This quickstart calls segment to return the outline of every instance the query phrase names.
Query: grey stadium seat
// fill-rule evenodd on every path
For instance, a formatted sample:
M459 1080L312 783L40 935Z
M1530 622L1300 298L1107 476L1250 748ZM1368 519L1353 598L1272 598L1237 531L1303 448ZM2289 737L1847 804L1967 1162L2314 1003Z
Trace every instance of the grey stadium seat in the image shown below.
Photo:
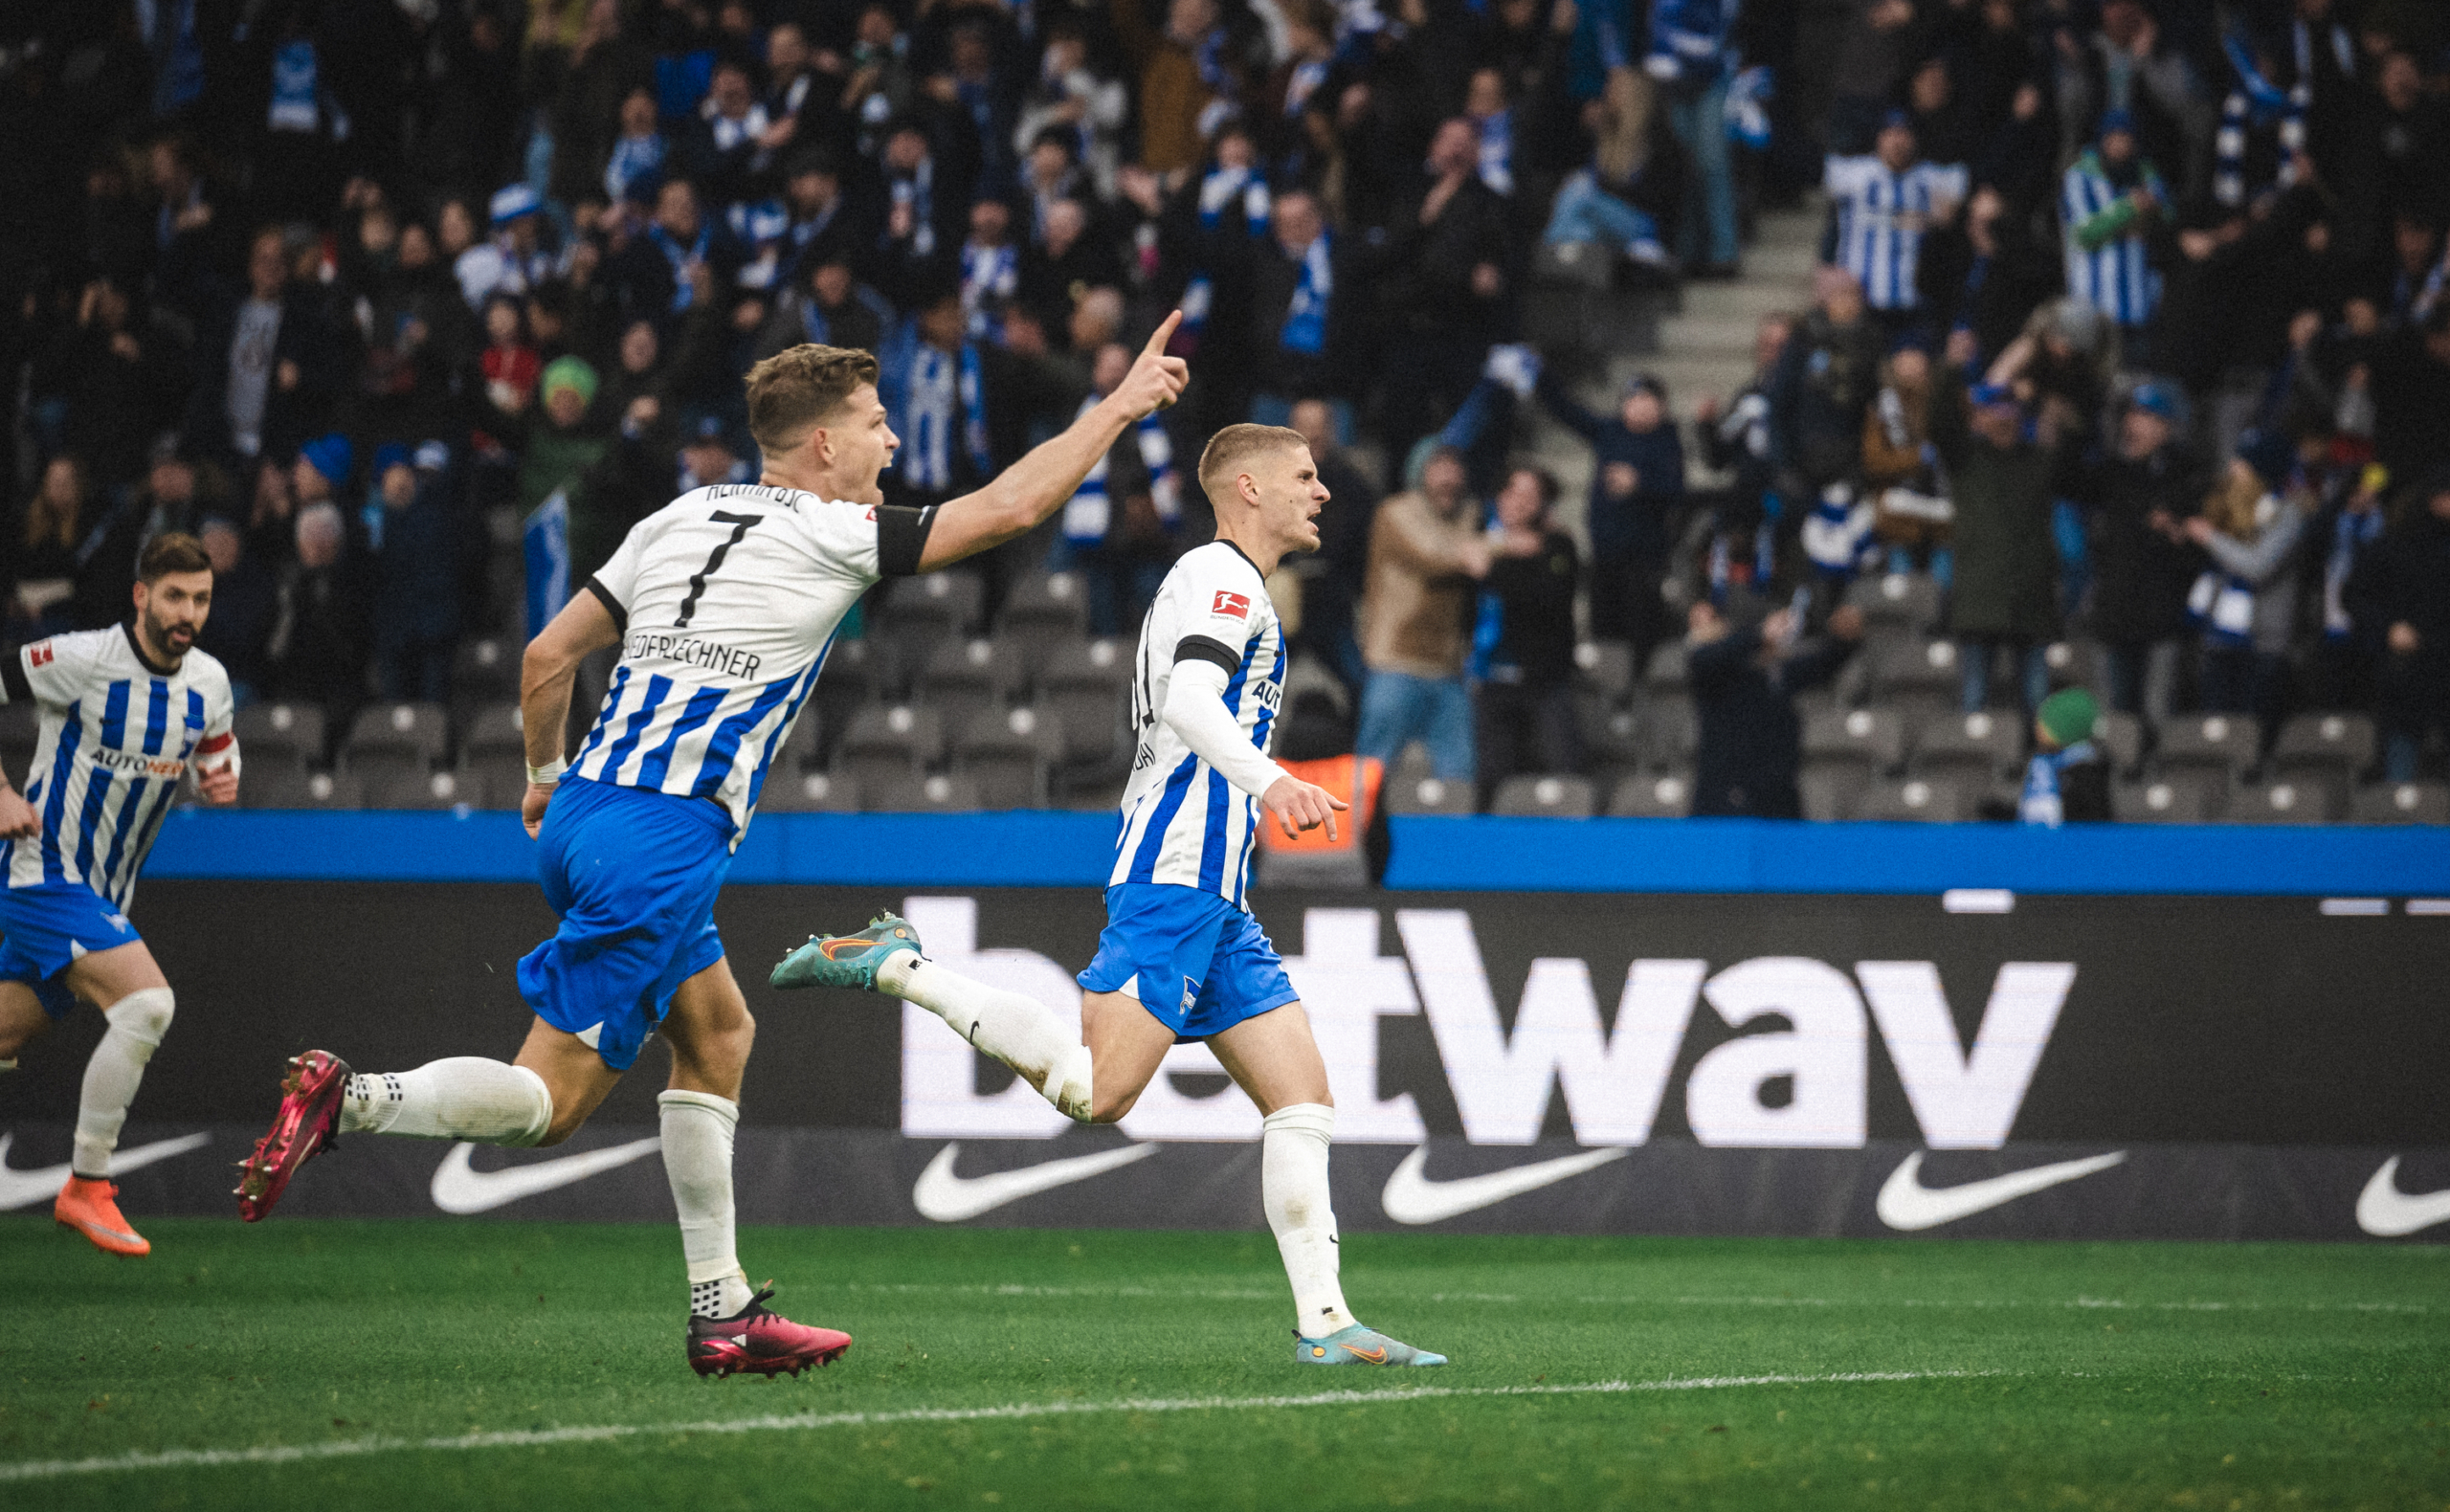
M890 581L877 612L878 638L889 641L910 657L910 666L922 665L937 642L965 635L980 626L983 592L979 578L967 571L930 573Z
M1821 763L1853 762L1872 775L1885 775L1898 770L1904 759L1907 747L1905 723L1895 711L1883 709L1832 710L1806 716L1802 736L1802 751L1807 761Z
M913 700L940 712L948 727L959 728L975 715L1002 708L1017 699L1028 676L1019 648L1008 642L975 638L939 642L913 685Z
M828 653L813 694L803 707L803 718L813 712L821 714L820 742L829 742L849 728L859 710L880 701L889 686L890 659L871 638L836 642Z
M39 717L37 708L30 703L0 704L0 769L4 769L10 782L22 792L29 780L29 768L39 740Z
M2336 819L2345 809L2345 786L2334 789L2324 774L2296 777L2283 776L2267 784L2241 786L2231 794L2223 816L2227 822L2261 824L2323 824Z
M862 789L867 812L974 812L984 807L976 783L969 777L956 775L904 776Z
M1583 641L1574 647L1575 682L1580 687L1612 702L1621 702L1632 691L1634 681L1631 647L1626 642L1613 641Z
M1398 816L1420 816L1429 815L1460 816L1475 813L1475 794L1470 782L1443 780L1424 773L1390 778L1383 792L1388 813Z
M384 774L369 781L369 807L386 809L442 810L487 807L485 783L479 775L448 771L418 773L402 771Z
M1960 699L1961 676L1957 646L1947 640L1894 642L1876 651L1869 671L1880 701L1910 719L1956 709Z
M458 744L461 764L500 757L516 757L524 763L524 742L523 723L520 705L515 702L490 704L474 712L468 720Z
M858 788L851 778L825 772L787 769L778 764L770 768L759 797L760 812L858 812Z
M991 809L1036 808L1047 804L1050 774L1060 762L1065 745L1060 722L1051 714L1027 706L1006 710L991 710L972 716L954 738L951 748L953 770L975 781L982 806Z
M2413 782L2396 784L2382 784L2358 791L2351 806L2354 819L2361 823L2450 825L2450 786L2436 782Z
M1671 639L1655 647L1644 669L1642 680L1645 687L1657 694L1680 694L1688 686L1687 645L1682 639Z
M2284 723L2273 750L2273 765L2278 771L2288 774L2317 770L2335 772L2350 782L2373 763L2376 741L2374 723L2369 716L2350 713L2310 713L2294 716Z
M463 640L455 656L451 688L456 700L495 700L518 698L522 665L522 647L506 637L481 636Z
M1631 776L1617 785L1608 812L1615 817L1682 818L1689 814L1692 796L1692 781L1686 773Z
M1065 760L1085 767L1128 760L1124 738L1128 717L1133 654L1130 642L1108 638L1061 646L1038 668L1036 679L1037 705L1060 720L1066 742Z
M1875 783L1865 789L1856 804L1854 817L1860 820L1899 822L1953 822L1973 817L1975 794L1962 782L1944 776L1932 778L1909 778L1903 781Z
M2098 716L2093 740L2108 760L2114 772L2133 771L2141 762L2144 746L2144 727L2138 716L2127 713L2105 710Z
M2024 738L2016 714L1985 712L1957 713L1927 718L1918 727L1911 766L1916 775L1957 775L1983 783L2016 768L2024 752Z
M2194 767L2232 774L2252 764L2257 754L2258 727L2252 715L2204 714L2173 718L2161 726L2155 761L2164 769Z
M250 763L242 773L239 793L240 807L266 810L355 810L365 806L364 785L361 779L345 773L310 772L301 767L275 767L259 774Z
M941 757L944 741L941 716L934 711L903 705L867 707L859 711L835 750L832 767L835 771L857 779L863 789L904 777L914 777Z
M2208 778L2207 774L2180 772L2163 774L2140 783L2114 782L2112 789L2112 806L2115 818L2123 822L2169 823L2205 823L2217 816L2225 790L2225 783Z
M1943 595L1937 582L1926 574L1890 573L1859 578L1848 588L1847 602L1855 605L1868 622L1893 624L1914 632L1926 632L1937 623Z
M1653 770L1690 769L1698 747L1698 719L1690 699L1680 697L1653 699L1640 710L1638 741L1645 767Z
M1797 775L1798 794L1803 816L1810 821L1828 822L1850 819L1860 797L1876 778L1860 764L1849 759L1824 760L1807 757Z
M1639 720L1633 710L1609 703L1594 691L1578 691L1575 695L1575 717L1583 746L1591 761L1598 766L1632 767L1643 760Z
M375 782L400 774L421 774L434 768L448 748L448 714L441 704L409 702L373 704L359 712L341 755L344 768Z
M1499 786L1492 799L1490 812L1497 815L1569 818L1588 818L1595 812L1595 794L1592 783L1580 777L1561 775L1525 775L1508 778Z
M318 704L275 702L253 704L234 713L233 725L247 774L255 771L259 765L303 767L320 765L323 761L326 732L323 711Z
M1088 611L1086 587L1080 575L1068 572L1028 576L1015 585L1003 606L998 624L998 639L1015 647L1031 666L1041 665L1058 647L1083 639L1087 634Z

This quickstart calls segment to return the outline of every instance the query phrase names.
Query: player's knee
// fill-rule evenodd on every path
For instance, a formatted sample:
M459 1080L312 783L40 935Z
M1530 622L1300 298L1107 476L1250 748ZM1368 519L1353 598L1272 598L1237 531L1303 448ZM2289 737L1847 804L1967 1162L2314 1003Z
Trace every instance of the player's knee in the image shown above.
M587 1113L578 1110L564 1111L557 1107L547 1124L542 1137L535 1142L535 1147L547 1147L564 1143L587 1122Z
M1135 1091L1117 1095L1107 1094L1102 1095L1093 1094L1089 1122L1094 1124L1112 1124L1127 1115L1136 1103L1139 1093Z
M103 1011L113 1029L143 1046L147 1055L161 1044L174 1017L175 1002L173 991L167 986L128 992Z

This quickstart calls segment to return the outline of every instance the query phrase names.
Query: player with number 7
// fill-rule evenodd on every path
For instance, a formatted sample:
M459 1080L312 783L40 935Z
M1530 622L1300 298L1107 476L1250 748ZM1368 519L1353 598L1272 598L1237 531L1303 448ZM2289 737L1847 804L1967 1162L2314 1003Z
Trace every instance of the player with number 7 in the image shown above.
M534 1019L514 1060L456 1056L399 1073L359 1074L322 1049L293 1057L274 1124L242 1166L240 1214L251 1222L269 1214L302 1164L345 1134L367 1132L519 1146L557 1145L582 1126L659 1027L672 1054L669 1086L659 1097L662 1155L678 1210L690 1285L689 1365L701 1374L796 1372L836 1359L852 1343L845 1333L795 1324L766 1308L735 1256L731 1159L740 1088L754 1027L711 917L714 901L777 751L811 692L840 620L880 578L935 571L1022 535L1057 510L1129 426L1180 397L1188 365L1164 353L1181 314L1164 321L1114 392L977 492L920 510L884 505L879 478L900 445L877 391L878 364L870 353L805 344L755 365L746 377L749 428L764 458L759 482L698 488L646 518L524 652L521 702L530 778L522 812L560 928L518 964L517 987ZM595 722L574 759L562 745L574 672L584 656L616 643L622 651Z

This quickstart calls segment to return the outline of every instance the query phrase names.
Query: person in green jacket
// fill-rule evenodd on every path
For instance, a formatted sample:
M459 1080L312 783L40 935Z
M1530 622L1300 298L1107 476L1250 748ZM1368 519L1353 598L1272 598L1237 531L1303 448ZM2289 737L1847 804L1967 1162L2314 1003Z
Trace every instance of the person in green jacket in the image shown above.
M2028 417L2013 391L2003 385L1979 384L1969 391L1935 395L1932 439L1948 468L1955 512L1950 629L1959 644L1962 709L1978 712L1987 702L1993 661L2003 650L2016 656L2020 705L2028 722L2051 690L2044 648L2060 631L2057 572L2059 556L2052 533L2052 511L2060 449L2055 423Z

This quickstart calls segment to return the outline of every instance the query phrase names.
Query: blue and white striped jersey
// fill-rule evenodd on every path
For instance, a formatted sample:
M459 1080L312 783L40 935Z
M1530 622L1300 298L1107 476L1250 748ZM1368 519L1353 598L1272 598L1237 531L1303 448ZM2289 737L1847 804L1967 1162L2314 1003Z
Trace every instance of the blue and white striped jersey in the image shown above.
M18 648L0 680L7 701L34 701L41 711L39 740L24 791L42 821L40 836L5 842L8 887L79 882L123 912L131 901L136 877L191 760L212 767L236 757L230 681L218 660L192 648L171 671L149 664L138 650L131 626L61 634Z
M824 500L808 492L757 484L721 484L693 490L639 523L588 585L623 630L621 655L595 723L569 771L593 781L716 800L730 813L736 847L762 790L768 766L813 688L840 620L880 577L915 572L933 512Z
M1902 172L1893 172L1878 155L1829 158L1825 167L1825 188L1839 206L1838 262L1860 281L1868 306L1882 310L1909 310L1917 307L1920 244L1939 207L1963 201L1969 177L1964 167L1916 163Z
M2162 278L2150 265L2149 242L2138 227L2111 236L2088 252L2080 242L2075 228L2115 205L2127 194L2110 182L2094 154L2087 152L2064 172L2060 209L2064 236L2067 287L2070 295L2103 313L2118 324L2131 329L2149 323L2159 300Z
M1256 796L1238 791L1193 752L1162 716L1175 665L1186 658L1207 659L1230 670L1222 701L1261 756L1270 749L1287 665L1281 627L1259 572L1248 557L1229 542L1212 541L1176 560L1144 618L1133 689L1133 714L1138 744L1130 778L1122 801L1118 856L1107 885L1134 882L1182 885L1214 893L1243 907L1258 814Z

